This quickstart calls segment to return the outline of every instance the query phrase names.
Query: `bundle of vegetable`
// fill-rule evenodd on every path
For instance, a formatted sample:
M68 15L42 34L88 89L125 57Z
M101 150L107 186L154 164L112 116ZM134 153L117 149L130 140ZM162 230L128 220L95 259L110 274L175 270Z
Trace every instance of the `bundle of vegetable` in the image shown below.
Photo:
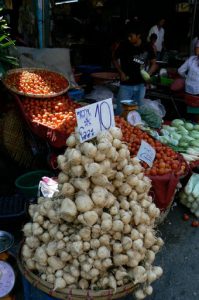
M195 217L199 217L199 174L193 173L183 191L180 192L179 197L181 203L189 208L190 208L191 212L197 216Z
M66 143L68 147L63 155L58 156L58 164L61 171L58 177L59 193L51 199L39 198L38 204L30 205L29 212L32 218L32 222L26 224L23 229L26 238L22 251L22 258L30 270L36 270L41 278L54 285L54 289L62 289L66 287L84 289L113 289L131 282L141 287L135 293L138 300L152 293L151 283L162 275L162 267L153 266L155 255L163 244L163 240L157 236L154 227L156 218L161 214L148 194L151 187L150 179L144 176L143 169L136 158L131 158L127 146L121 142L122 134L120 129L114 127L108 132L102 132L91 142L80 144L76 134L70 136Z
M144 162L143 165L146 169L145 174L150 175L161 175L171 173L178 175L184 174L186 168L186 164L183 159L179 160L179 155L173 150L169 147L164 145L159 141L156 140L148 134L139 128L132 126L128 123L121 117L116 117L116 125L121 128L123 135L123 139L128 145L130 152L133 157L136 156L141 144L142 139L143 140L150 144L156 151L156 156L152 168L148 168L148 167Z
M162 118L155 109L149 106L145 105L144 105L140 107L139 112L143 121L149 126L153 128L160 128L162 123Z
M180 119L176 119L171 122L171 126L167 125L163 125L162 130L161 128L159 140L163 143L168 145L174 149L175 150L181 153L187 162L190 163L199 160L199 125L197 124L193 124L189 122L184 122L184 121Z

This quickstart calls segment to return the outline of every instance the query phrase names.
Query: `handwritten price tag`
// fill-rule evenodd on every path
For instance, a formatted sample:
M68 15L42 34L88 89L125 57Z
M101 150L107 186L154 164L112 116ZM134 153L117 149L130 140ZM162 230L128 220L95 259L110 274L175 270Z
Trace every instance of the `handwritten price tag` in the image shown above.
M84 142L93 138L97 136L97 135L100 131L109 130L110 128L115 126L114 113L113 109L112 98L105 100L80 108L76 109L76 115L78 127L78 129L80 136L80 142Z
M151 167L153 163L156 153L155 149L152 147L146 142L142 140L141 145L137 154L138 159L141 160L145 162Z

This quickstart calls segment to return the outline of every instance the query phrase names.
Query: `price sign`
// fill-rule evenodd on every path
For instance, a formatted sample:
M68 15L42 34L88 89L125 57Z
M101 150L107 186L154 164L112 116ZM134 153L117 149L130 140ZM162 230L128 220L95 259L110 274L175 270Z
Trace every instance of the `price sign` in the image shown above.
M115 126L114 113L113 109L112 98L105 100L80 108L76 109L76 115L78 127L78 129L80 136L80 142L84 142L93 138L97 136L97 135L100 131L109 130L110 128Z
M151 167L153 163L156 153L155 149L152 147L146 142L142 140L141 145L137 154L138 159L141 160L145 162Z

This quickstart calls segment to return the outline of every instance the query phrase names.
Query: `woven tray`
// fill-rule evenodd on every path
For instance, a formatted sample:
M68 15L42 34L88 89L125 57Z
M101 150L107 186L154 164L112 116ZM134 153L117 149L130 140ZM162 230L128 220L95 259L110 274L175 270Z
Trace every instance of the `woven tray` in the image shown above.
M116 289L116 291L112 290L113 289L97 291L89 290L72 289L66 288L60 291L53 291L53 285L43 280L39 277L30 271L25 265L21 259L20 254L17 261L20 271L25 278L35 287L46 293L52 297L59 299L63 299L80 300L86 299L91 300L104 300L119 299L126 296L135 290L138 286L131 283L125 285Z
M40 98L49 98L58 96L63 94L67 92L69 88L70 87L69 82L66 77L62 74L48 69L40 68L19 68L17 69L13 69L8 71L2 79L2 81L6 88L11 91L17 94L29 97ZM41 94L25 93L20 91L13 87L11 87L7 84L6 79L10 76L8 75L19 73L23 71L28 71L32 72L37 71L44 71L56 74L56 75L65 79L67 86L67 87L63 89L59 92L50 94Z

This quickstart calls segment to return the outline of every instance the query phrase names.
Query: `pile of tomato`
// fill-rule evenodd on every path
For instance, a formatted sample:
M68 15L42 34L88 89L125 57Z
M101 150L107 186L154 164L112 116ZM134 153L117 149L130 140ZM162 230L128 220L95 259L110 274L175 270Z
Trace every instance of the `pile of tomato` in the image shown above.
M148 143L155 149L156 153L155 159L151 168L144 162L142 163L146 170L146 175L161 175L171 173L178 175L184 175L186 168L186 163L177 153L167 146L164 145L158 141L153 138L145 132L140 129L140 128L132 126L128 123L122 118L118 116L115 116L116 126L121 128L123 135L123 140L127 143L132 156L136 156L141 144L142 139Z
M15 91L26 94L43 95L43 96L48 95L52 95L61 92L67 88L69 84L66 78L63 76L61 74L46 70L21 70L7 75L5 79L5 84L10 88Z
M72 133L77 124L76 120L75 109L81 106L70 100L65 96L59 96L54 98L42 99L37 99L28 97L23 99L22 104L25 112L28 118L31 122L35 122L46 126L50 128L58 130L68 135Z

